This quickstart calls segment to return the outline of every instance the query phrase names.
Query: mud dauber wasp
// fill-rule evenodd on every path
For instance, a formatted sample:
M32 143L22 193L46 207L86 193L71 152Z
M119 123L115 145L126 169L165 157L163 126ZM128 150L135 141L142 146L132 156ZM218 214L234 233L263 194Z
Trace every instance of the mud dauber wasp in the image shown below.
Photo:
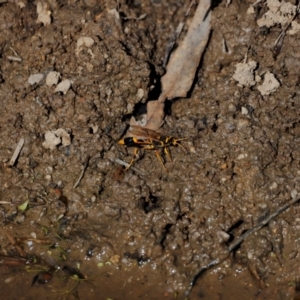
M165 170L167 170L164 164L164 161L160 153L163 148L163 152L170 161L172 161L170 153L168 148L171 146L180 146L186 151L185 147L179 142L187 139L180 139L170 136L165 136L153 130L135 125L131 125L129 132L133 137L126 137L120 140L118 143L127 147L134 147L135 149L134 156L126 170L130 168L133 164L136 158L139 149L154 150L157 157L160 162Z

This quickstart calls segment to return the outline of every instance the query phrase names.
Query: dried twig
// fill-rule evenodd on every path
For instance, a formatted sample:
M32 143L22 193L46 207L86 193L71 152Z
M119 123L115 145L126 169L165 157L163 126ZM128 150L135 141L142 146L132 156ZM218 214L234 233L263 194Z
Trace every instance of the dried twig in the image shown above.
M14 54L14 56L7 56L8 59L12 61L16 61L21 62L22 60L16 51L11 47L9 47L12 51Z
M7 201L0 201L0 205L2 205L13 204L11 202Z
M47 239L38 239L29 237L27 238L16 238L16 242L26 244L24 243L32 242L38 244L49 244L47 245L51 244L51 240Z
M74 189L77 188L80 183L80 182L82 179L87 168L88 168L90 157L88 157L83 169L76 183L75 183L73 187Z
M250 5L250 6L254 6L258 4L264 0L257 0L256 2Z
M15 163L20 153L20 151L21 151L24 144L24 140L25 139L21 138L18 143L13 155L9 163L10 166L13 166Z
M7 58L11 61L16 61L20 62L23 60L21 58L13 56L7 56Z
M131 166L131 168L130 165L131 164L129 164L124 161L117 158L114 160L114 161L119 164L126 167L127 168L129 168L130 166L130 170L131 169L137 173L143 176L145 175L144 173L137 169Z
M283 212L291 206L298 202L300 198L296 197L294 197L294 198L284 205L269 215L264 219L262 220L253 227L248 230L244 233L235 241L228 247L226 255L224 257L215 259L211 261L205 266L200 269L193 277L191 281L189 289L185 292L187 296L191 293L192 289L195 285L200 276L207 270L221 263L227 259L232 251L236 249L247 237L261 229L262 227L266 225L273 219L281 213Z
M4 256L1 255L0 258L0 265L3 266L17 266L24 265L28 263L28 260L25 258L16 257Z
M22 249L16 242L12 236L7 232L5 232L6 235L11 244L14 246L21 257L25 257L27 256L26 252L22 250Z

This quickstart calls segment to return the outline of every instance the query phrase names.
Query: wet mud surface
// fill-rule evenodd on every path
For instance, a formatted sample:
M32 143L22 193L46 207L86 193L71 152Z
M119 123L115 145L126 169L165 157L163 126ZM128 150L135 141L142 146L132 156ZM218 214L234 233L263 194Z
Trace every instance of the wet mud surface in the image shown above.
M225 1L215 4L212 14L212 33L189 97L168 103L166 109L167 115L162 130L166 135L187 139L181 142L187 150L171 146L172 162L166 161L167 173L152 151L142 151L133 168L125 171L115 162L117 158L129 163L134 151L116 144L125 132L131 114L138 115L147 101L157 99L160 90L159 81L165 70L163 64L168 44L179 22L186 21L183 37L194 11L193 6L188 19L184 17L189 7L187 1L66 1L48 1L44 10L51 13L50 24L37 22L36 4L25 1L1 1L0 8L0 87L1 112L0 119L1 196L0 209L1 234L0 253L1 294L7 299L145 299L184 299L193 276L213 260L220 258L221 262L201 275L189 295L189 299L238 299L298 299L300 276L300 232L299 204L294 204L244 241L228 256L228 245L247 230L296 196L299 190L300 167L299 34L285 36L282 46L275 56L271 49L282 30L281 26L258 28L257 21L268 9L264 2L254 7L254 14L246 14L253 1L234 1L227 8ZM268 71L275 75L281 87L268 95L262 95L255 84L244 88L232 78L238 64L245 60L257 61L256 74L262 77ZM20 139L24 139L24 145L16 162L11 167L10 160ZM59 80L55 84L46 76L51 72L58 72ZM64 90L56 86L67 79L71 88ZM83 178L74 187L84 169ZM47 132L52 141L46 141Z

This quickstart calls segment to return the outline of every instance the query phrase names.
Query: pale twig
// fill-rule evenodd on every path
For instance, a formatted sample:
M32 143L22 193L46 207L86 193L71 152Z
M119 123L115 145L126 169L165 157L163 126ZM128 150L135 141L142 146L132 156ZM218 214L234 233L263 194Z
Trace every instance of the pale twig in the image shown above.
M18 143L13 155L9 163L10 166L13 166L15 163L20 153L20 151L21 151L24 144L24 140L25 139L21 138Z
M51 241L48 239L44 239L28 238L20 238L20 237L15 239L17 243L21 243L25 244L31 242L38 244L51 244Z
M256 2L250 5L250 6L254 6L258 4L264 0L257 0Z
M10 242L15 248L21 257L26 257L27 255L25 251L19 246L11 235L7 232L4 233L6 234L7 238Z
M9 47L13 52L15 56L19 56L17 52L11 47Z
M146 18L147 14L143 14L138 17L122 17L123 20L142 20Z
M143 176L145 175L144 173L137 169L131 166L129 166L131 165L117 158L114 160L114 161L119 164L125 166L127 168L131 167L129 168L131 169L137 173Z
M13 56L7 56L7 58L11 61L16 61L20 62L23 60L19 57Z
M0 205L13 204L11 202L7 201L0 201Z
M87 168L89 163L90 157L88 157L83 169L76 183L75 183L73 187L74 189L77 188L80 183L80 182L82 179Z
M8 59L13 61L17 61L21 62L22 60L19 56L17 52L11 47L9 47L12 51L14 54L14 56L7 56Z

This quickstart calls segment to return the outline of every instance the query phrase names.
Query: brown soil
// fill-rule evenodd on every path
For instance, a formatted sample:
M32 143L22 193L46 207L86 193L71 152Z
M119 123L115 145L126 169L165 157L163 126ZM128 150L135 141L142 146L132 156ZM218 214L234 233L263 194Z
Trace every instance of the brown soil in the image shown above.
M235 1L226 8L226 0L215 4L212 15L212 33L189 97L168 103L166 109L167 114L163 130L167 134L188 140L182 142L188 152L178 147L171 147L173 162L166 162L167 174L151 151L142 151L134 166L142 175L131 169L125 172L115 163L116 158L129 162L134 152L116 143L124 133L132 112L137 116L143 108L141 104L157 98L160 90L159 81L164 72L163 62L168 44L180 22L190 23L195 7L191 9L189 18L184 18L190 4L183 0L81 1L47 1L52 24L37 23L36 5L29 1L0 1L0 90L1 112L0 118L1 198L0 288L3 299L184 299L193 276L211 261L226 256L229 243L266 216L286 203L299 191L300 166L299 35L287 35L277 56L272 53L273 46L282 29L279 25L265 30L258 27L256 21L267 9L263 2L257 5L254 14L247 14L247 9L254 1ZM190 294L189 299L299 299L300 271L300 231L299 204L295 204L248 238L224 260L200 276ZM280 89L267 96L262 96L256 86L249 88L239 86L232 78L236 65L246 57L258 62L257 73L272 72L280 83ZM72 86L65 94L46 84L45 79L33 84L27 82L32 74L47 74L51 71L60 72L61 80L70 79ZM45 147L45 133L62 128L71 138L71 143L61 143L51 149ZM11 167L9 162L21 137L26 141L18 159ZM93 46L84 46L78 51L77 42L80 37L93 38ZM84 167L85 171L78 187L74 187ZM19 204L29 203L24 211ZM224 50L224 39L228 50ZM121 19L116 21L118 12Z

